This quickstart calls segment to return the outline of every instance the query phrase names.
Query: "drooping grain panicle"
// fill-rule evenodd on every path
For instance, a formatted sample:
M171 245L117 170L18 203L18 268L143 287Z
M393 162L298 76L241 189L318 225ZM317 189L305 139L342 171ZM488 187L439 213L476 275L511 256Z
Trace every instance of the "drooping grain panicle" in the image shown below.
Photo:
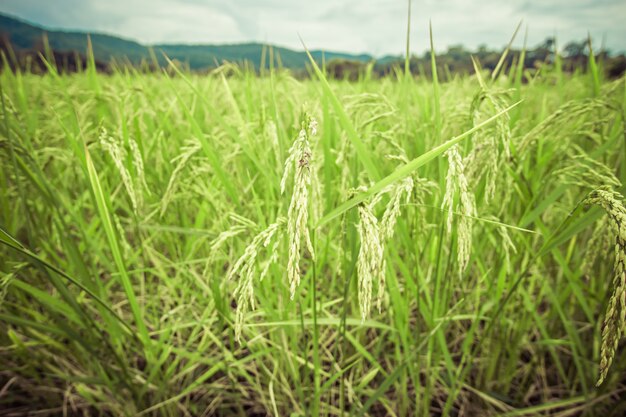
M381 230L383 238L388 239L392 237L394 233L395 224L400 213L400 207L403 195L407 204L409 202L414 185L413 177L408 177L404 179L397 185L393 189L389 203L388 203L382 218L381 226Z
M391 196L383 214L380 224L380 240L383 247L383 252L380 259L380 272L378 281L377 308L382 313L382 303L385 292L385 273L384 250L386 243L392 239L395 231L395 227L398 217L400 216L403 197L406 204L408 204L411 198L415 184L413 177L407 177L396 184L390 189ZM379 199L387 190L383 190L378 196Z
M570 184L589 189L596 189L605 186L610 186L616 188L621 187L621 182L607 165L593 158L589 155L578 145L574 145L568 148L567 154L568 158L563 161L563 167L554 171L553 177L557 178L560 183Z
M205 269L203 272L203 276L208 276L210 273L210 269L217 258L220 251L225 245L227 241L249 230L253 230L257 228L257 225L252 221L242 216L235 213L230 213L228 218L232 225L228 229L221 232L211 241L209 246L210 252L209 256L206 258Z
M615 256L612 287L612 293L609 300L602 326L602 336L600 356L599 377L596 385L602 384L613 361L623 331L626 324L626 209L623 202L623 196L616 192L612 191L608 188L593 190L585 200L586 205L597 205L603 208L607 215L609 224L612 230L615 240L614 252Z
M242 233L248 229L247 227L240 225L235 225L226 230L221 232L216 238L211 241L210 246L210 251L209 260L212 261L214 260L217 253L227 240L232 238Z
M115 139L113 136L109 135L106 129L102 128L99 139L100 144L109 154L120 175L123 184L131 201L133 211L137 214L143 203L141 192L136 187L133 178L130 173L125 164L125 161L127 154L126 150L120 140Z
M257 258L260 251L268 247L274 238L278 242L280 229L285 224L285 219L281 217L274 223L270 225L264 230L257 234L246 248L243 254L235 263L232 267L226 279L230 280L239 275L239 280L235 289L234 294L237 303L235 323L235 336L238 341L240 340L245 315L249 309L254 309L255 305L254 300L254 279L257 274ZM259 277L261 280L266 275L269 268L269 263L275 261L277 256L277 243L275 242L270 251L270 256Z
M192 141L188 141L185 146L182 147L183 152L170 162L178 162L170 177L168 184L161 200L160 214L161 218L165 213L169 204L172 200L175 191L178 184L178 177L189 161L193 156L201 150L201 144L196 140Z
M471 252L473 219L476 215L474 196L470 193L467 178L464 173L465 169L463 159L460 154L457 146L452 146L445 154L448 159L448 171L446 179L446 188L442 205L442 209L447 211L446 216L447 232L451 234L455 209L455 197L458 192L458 202L456 206L458 207L457 236L457 259L460 275L465 270L468 264Z
M443 154L448 158L448 170L446 178L446 187L441 209L447 210L446 217L446 224L448 233L452 232L452 226L454 210L454 202L457 186L459 171L463 171L462 161L457 147L455 145Z
M141 152L137 143L133 138L129 138L129 146L131 150L131 154L136 175L137 181L139 181L144 190L149 194L149 191L145 176L143 158Z
M380 294L381 288L384 284L384 275L385 271L384 256L384 248L381 237L378 221L372 210L372 205L363 203L358 207L359 221L357 225L357 230L361 244L358 255L357 264L358 286L358 296L362 322L368 317L371 309L371 304L373 296L373 289L374 283L378 284Z
M567 135L567 140L561 140L563 146L568 147L571 141L570 138L576 136L572 134L572 127L578 125L587 120L591 120L592 124L598 126L610 120L612 114L616 114L621 111L615 108L612 104L604 100L595 98L580 100L572 100L564 104L557 110L541 122L531 129L519 140L518 153L522 157L533 154L528 152L528 148L534 144L538 143L538 139L544 136L550 138L550 140L555 141L562 139L563 135Z
M287 233L289 242L288 249L289 254L287 270L291 299L295 297L295 292L300 283L300 261L303 242L314 261L315 255L310 235L308 223L310 198L310 191L312 179L312 154L310 140L317 132L317 122L311 117L305 114L301 122L301 129L289 152L288 158L286 159L284 172L281 182L281 193L284 193L289 174L294 171L294 182L292 194L287 216Z
M378 310L382 311L382 302L385 291L385 243L393 237L398 216L400 215L403 197L407 204L413 192L414 182L412 177L408 177L378 192L368 203L363 203L358 206L359 222L357 226L357 230L361 244L357 260L357 265L359 304L363 322L368 317L371 309L374 286L377 290L376 302ZM381 220L379 221L374 212L374 208L382 199L385 194L390 194L390 198L386 206ZM364 191L366 187L361 187L357 190Z
M419 212L417 228L414 232L423 233L428 227L426 212L428 198L432 195L433 191L438 188L438 184L433 181L415 174L409 179L405 179L399 184L395 186L396 192L406 192L406 204L410 202ZM404 149L392 140L388 141L396 150L399 154L389 154L385 155L386 160L399 161L404 164L408 163L409 159ZM400 195L396 195L399 197L397 201L392 197L386 209L385 214L392 207L398 204L397 209L400 209ZM382 228L393 234L393 226L390 228L388 224ZM392 236L388 233L387 240Z
M495 196L497 179L500 171L500 167L510 156L510 148L511 134L509 113L505 113L493 123L475 133L472 138L473 146L470 152L465 159L465 164L467 171L464 175L473 183L477 183L481 178L485 177L485 190L484 194L485 202L489 203ZM482 89L475 97L470 108L470 118L473 126L495 113L499 113L508 107L509 103L507 99L508 90L491 92Z

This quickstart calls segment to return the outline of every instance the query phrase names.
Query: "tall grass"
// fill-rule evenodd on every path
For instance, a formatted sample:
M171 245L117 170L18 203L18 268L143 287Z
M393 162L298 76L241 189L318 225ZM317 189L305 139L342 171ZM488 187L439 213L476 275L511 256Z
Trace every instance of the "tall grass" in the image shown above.
M569 75L545 66L537 77L512 67L479 74L442 81L406 76L350 82L327 80L322 69L312 65L313 80L300 81L276 67L270 52L271 68L261 76L227 65L205 77L175 69L159 74L140 74L129 68L100 76L91 61L83 74L34 76L4 69L0 76L2 106L0 130L0 408L6 416L37 410L48 415L397 415L621 415L626 413L626 356L617 327L623 320L623 280L614 277L614 239L602 210L584 205L609 185L613 198L623 193L626 95L624 79L610 82L599 76L598 62L590 62L590 73ZM604 249L588 255L592 244ZM433 47L433 74L438 73Z

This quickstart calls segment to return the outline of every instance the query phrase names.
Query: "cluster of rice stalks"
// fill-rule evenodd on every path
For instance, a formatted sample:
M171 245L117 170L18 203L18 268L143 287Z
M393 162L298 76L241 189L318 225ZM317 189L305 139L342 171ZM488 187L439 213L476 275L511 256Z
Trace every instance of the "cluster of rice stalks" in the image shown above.
M618 193L600 189L592 192L584 201L588 204L597 204L606 211L615 241L614 252L615 256L612 286L612 292L602 326L602 342L601 349L600 374L597 384L601 385L607 375L610 366L615 356L622 333L625 329L626 323L626 228L626 209L623 204L623 197Z
M0 410L14 416L37 410L43 414L175 416L182 415L593 415L626 413L626 352L621 344L626 312L624 210L626 86L623 79L609 83L596 74L565 74L545 68L536 78L501 67L489 77L477 67L478 74L440 81L402 75L376 80L365 77L354 83L326 80L323 70L313 65L314 80L297 81L286 71L272 70L261 76L229 66L206 76L187 74L173 66L168 73L145 75L128 70L103 76L90 69L82 74L33 76L4 70L0 75L2 104L0 133Z

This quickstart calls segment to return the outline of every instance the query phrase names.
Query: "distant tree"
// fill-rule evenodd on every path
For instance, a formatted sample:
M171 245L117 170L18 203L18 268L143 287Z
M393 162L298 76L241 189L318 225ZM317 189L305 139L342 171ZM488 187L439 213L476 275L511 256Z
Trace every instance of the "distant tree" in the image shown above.
M352 81L358 80L360 74L362 74L365 72L367 65L366 63L351 60L341 59L333 59L326 65L326 69L328 73L332 78L337 79L346 79Z
M606 72L609 78L617 78L622 76L626 71L626 57L623 55L619 55L606 61Z
M587 40L582 40L584 41L578 42L572 41L565 45L564 50L564 56L568 58L578 59L582 57L586 57L585 51L587 47Z
M465 48L464 46L459 44L460 45L452 45L448 47L447 53L446 55L453 61L460 61L468 58L469 54L469 53Z
M542 42L533 49L529 50L527 53L528 60L526 64L530 63L532 66L536 67L540 66L544 63L549 62L553 62L554 56L554 51L555 41L554 37L548 37Z

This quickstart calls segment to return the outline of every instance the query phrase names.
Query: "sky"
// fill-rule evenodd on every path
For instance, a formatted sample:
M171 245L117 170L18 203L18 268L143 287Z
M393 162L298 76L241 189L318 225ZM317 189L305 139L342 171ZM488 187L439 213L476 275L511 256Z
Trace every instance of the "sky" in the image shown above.
M301 49L300 35L308 48L357 53L368 53L378 57L389 54L402 55L406 46L407 0L175 0L0 0L0 11L52 29L75 30L108 33L148 44L167 43L234 43L254 41ZM524 22L515 44L521 47L527 27L529 46L540 44L546 37L556 35L560 46L571 40L581 41L589 31L599 46L604 38L605 46L614 51L626 51L626 0L482 0L478 1L456 0L412 0L411 38L411 53L422 53L429 48L428 25L432 21L435 50L443 50L452 45L462 44L471 49L483 44L496 48L506 46L519 21Z

